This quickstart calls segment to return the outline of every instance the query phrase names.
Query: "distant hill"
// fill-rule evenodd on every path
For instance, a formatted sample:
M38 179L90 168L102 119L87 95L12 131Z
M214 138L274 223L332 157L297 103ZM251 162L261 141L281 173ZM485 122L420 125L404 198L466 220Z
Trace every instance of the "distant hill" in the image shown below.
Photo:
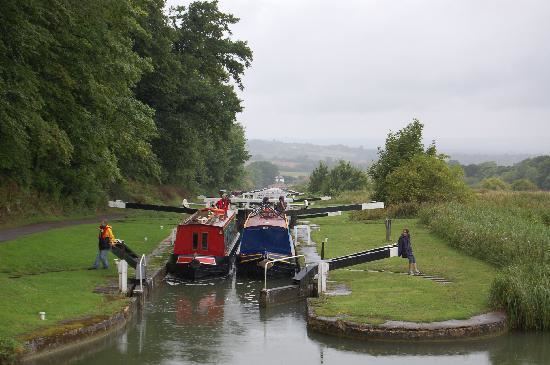
M247 141L247 148L251 156L251 162L265 160L276 164L283 172L309 173L318 165L319 161L325 161L330 167L340 160L345 160L360 168L367 169L377 158L377 150L360 147L351 147L343 145L318 145L307 143L289 143L273 140L266 140L252 139ZM450 152L440 151L450 155L450 159L458 161L461 165L476 164L489 161L493 161L502 166L509 166L535 155L529 154L479 154L463 152Z

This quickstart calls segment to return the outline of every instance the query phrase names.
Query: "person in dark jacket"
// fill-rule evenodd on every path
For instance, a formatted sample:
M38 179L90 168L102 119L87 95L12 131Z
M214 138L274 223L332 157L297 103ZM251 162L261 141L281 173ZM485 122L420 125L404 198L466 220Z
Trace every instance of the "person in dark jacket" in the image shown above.
M107 258L108 253L115 241L114 235L112 231L112 227L108 225L106 220L104 219L99 227L99 237L98 235L99 242L98 246L99 250L94 263L90 269L98 269L101 260L104 269L108 269L109 266Z
M287 204L285 201L285 200L284 196L280 196L279 199L278 203L275 204L275 210L280 214L284 214L287 208Z
M417 268L417 266L412 247L410 235L409 230L405 228L402 233L398 241L398 255L404 258L408 258L409 262L409 275L417 275L421 273Z

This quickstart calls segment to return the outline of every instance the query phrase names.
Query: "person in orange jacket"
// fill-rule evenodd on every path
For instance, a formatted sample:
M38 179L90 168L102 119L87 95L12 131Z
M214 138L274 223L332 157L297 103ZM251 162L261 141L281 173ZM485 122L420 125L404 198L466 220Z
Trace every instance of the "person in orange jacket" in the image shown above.
M109 266L107 258L108 253L115 241L114 235L112 231L112 227L107 224L107 220L103 219L99 228L99 234L98 238L99 242L99 250L94 263L90 269L98 269L101 260L104 269L108 269Z

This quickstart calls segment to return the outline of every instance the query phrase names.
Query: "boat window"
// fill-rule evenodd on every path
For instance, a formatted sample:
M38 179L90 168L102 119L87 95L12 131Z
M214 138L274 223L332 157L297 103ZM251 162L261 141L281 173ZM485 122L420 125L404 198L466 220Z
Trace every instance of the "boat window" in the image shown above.
M208 233L202 233L202 249L204 250L208 249Z
M198 241L199 241L198 237L198 233L194 232L193 234L193 238L192 249L194 250L198 249Z

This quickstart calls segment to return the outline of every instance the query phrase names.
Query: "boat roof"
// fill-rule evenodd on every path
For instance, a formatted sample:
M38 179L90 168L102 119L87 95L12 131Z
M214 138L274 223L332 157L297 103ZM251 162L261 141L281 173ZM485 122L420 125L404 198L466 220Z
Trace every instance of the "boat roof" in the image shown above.
M248 218L245 223L244 228L247 228L257 226L268 226L279 227L287 229L288 228L287 219L283 216L272 214L263 215L261 214L253 215L251 214Z
M224 227L227 223L233 219L237 212L233 210L227 210L226 213L218 209L204 208L199 210L195 213L190 216L182 222L182 225L202 225L218 227Z

